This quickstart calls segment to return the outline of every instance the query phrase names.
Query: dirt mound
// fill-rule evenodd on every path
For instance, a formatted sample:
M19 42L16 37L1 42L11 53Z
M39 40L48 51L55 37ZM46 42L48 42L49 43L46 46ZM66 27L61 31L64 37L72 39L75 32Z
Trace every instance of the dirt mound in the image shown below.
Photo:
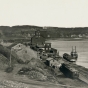
M26 60L30 60L31 59L29 53L28 54L26 50L21 50L17 52L17 54L22 61L25 62Z
M18 74L23 75L25 75L29 78L37 80L45 81L46 80L52 82L55 82L55 79L51 73L52 73L49 68L48 70L47 67L41 60L36 58L32 58L28 64L27 63L27 67L25 67L21 68L18 72ZM53 80L54 81L52 81L52 80Z
M43 62L42 63L40 59L32 58L27 65L27 67L22 67L24 68L20 69L22 71L23 69L23 73L30 71L37 71L43 74L44 75L48 74L47 73L45 70L46 66Z
M4 56L5 55L0 54L0 70L4 70L8 67L9 63L8 59Z
M32 58L28 64L29 69L31 66L33 68L38 67L44 69L46 66L40 59Z
M41 80L44 81L42 80L47 80L47 76L43 75L42 73L38 71L32 71L34 70L28 72L28 77L34 79Z
M34 57L35 58L37 58L37 52L36 52L31 49L30 48L30 47L23 46L25 47L21 50L17 52L18 57L25 62L26 60L30 60Z

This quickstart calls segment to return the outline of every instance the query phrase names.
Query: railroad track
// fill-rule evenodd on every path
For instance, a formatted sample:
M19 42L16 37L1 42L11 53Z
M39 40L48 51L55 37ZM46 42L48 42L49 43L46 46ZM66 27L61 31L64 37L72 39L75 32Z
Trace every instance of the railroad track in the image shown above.
M84 77L86 76L82 74L79 74L79 80L81 80L81 81L86 83L87 85L88 83L88 78Z
M88 76L87 72L86 72L82 70L80 70L79 75L79 79L87 83L88 85Z
M73 67L79 71L79 73L87 77L88 77L88 71L84 70L84 68L79 67L81 66L73 65Z
M78 70L79 72L79 78L77 80L81 83L79 84L84 83L88 84L88 71L84 70L84 68L82 68L74 63L72 63L64 59L63 60L64 62L70 65L72 65L70 66Z
M77 69L79 72L79 79L77 80L82 80L80 81L84 82L88 84L88 72L86 71L82 68L79 67L81 66L73 65L73 67Z

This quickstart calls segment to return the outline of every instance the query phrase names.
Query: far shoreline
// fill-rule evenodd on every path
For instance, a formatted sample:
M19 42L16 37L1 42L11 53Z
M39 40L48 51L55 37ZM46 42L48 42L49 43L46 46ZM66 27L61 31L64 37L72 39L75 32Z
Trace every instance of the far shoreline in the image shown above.
M88 38L48 38L50 39L46 39L46 41L54 40L63 41L88 41Z

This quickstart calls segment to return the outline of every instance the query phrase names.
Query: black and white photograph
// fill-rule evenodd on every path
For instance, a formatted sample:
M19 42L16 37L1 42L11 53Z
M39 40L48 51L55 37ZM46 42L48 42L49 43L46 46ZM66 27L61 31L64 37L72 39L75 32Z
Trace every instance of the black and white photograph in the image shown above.
M0 88L88 88L88 0L0 0Z

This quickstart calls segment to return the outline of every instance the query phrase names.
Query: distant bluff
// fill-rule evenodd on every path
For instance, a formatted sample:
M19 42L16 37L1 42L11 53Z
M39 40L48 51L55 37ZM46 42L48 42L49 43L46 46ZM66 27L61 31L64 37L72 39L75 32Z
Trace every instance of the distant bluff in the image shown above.
M24 33L22 34L32 33L30 34L34 33L34 31L38 30L42 31L46 31L45 35L46 34L45 38L46 37L47 38L51 37L49 38L60 38L65 37L63 38L70 37L72 36L70 35L76 35L77 38L78 36L79 35L88 36L88 27L82 27L68 28L54 27L44 27L29 25L18 25L16 26L11 26L13 27L5 26L0 26L0 37L4 36L8 37L9 35L12 36L16 36L21 35L21 37L23 37L25 36L21 34Z

